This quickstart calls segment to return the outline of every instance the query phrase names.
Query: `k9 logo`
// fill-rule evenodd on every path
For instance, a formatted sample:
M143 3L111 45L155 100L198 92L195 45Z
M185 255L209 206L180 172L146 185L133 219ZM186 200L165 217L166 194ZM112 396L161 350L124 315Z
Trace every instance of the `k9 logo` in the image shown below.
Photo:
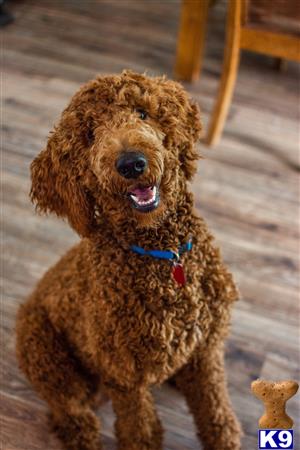
M258 435L259 447L258 445L259 450L272 449L293 449L293 430L271 430L265 429L267 430L259 429Z

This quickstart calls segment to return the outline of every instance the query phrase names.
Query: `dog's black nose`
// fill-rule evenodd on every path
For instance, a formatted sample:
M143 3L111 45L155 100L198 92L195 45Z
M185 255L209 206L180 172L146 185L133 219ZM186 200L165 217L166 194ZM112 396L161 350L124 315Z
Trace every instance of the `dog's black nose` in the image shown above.
M147 166L147 160L143 153L139 152L127 151L129 152L122 153L116 162L116 168L120 175L128 179L133 178L137 178L144 173Z

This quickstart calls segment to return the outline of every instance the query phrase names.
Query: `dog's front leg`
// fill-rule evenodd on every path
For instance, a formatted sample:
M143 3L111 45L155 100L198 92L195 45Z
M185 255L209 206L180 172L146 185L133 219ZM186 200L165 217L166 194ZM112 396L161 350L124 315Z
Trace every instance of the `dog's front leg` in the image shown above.
M156 412L151 395L147 388L143 387L138 387L131 390L126 390L115 388L109 388L108 393L112 400L113 408L116 415L116 420L115 427L118 440L118 450L162 450L162 427Z
M240 450L241 446L240 441L241 433L241 429L232 408L229 398L227 390L224 368L224 357L223 344L219 342L204 348L202 348L195 352L190 362L179 371L174 378L177 386L186 398L189 407L193 415L198 432L199 437L203 444L205 450Z

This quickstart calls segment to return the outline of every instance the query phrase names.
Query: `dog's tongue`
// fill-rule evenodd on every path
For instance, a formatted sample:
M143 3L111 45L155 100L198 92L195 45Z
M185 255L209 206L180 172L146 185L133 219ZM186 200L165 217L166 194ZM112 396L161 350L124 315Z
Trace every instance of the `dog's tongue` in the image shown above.
M150 200L153 196L153 192L151 187L147 187L143 188L139 187L132 190L131 189L131 193L139 199L145 201Z

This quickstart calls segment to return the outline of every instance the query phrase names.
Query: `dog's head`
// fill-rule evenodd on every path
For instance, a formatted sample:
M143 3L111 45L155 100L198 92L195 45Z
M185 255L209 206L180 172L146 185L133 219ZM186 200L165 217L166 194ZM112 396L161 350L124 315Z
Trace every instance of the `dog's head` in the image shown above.
M126 71L120 75L101 77L89 82L74 95L70 104L63 113L59 123L49 138L47 146L34 160L31 166L32 176L31 198L41 212L55 212L58 216L67 217L72 227L82 236L87 236L96 231L101 220L112 224L130 222L138 226L152 226L176 208L186 184L195 172L198 155L194 145L199 137L201 127L198 108L189 100L188 96L180 84L167 80L163 77L152 78Z

